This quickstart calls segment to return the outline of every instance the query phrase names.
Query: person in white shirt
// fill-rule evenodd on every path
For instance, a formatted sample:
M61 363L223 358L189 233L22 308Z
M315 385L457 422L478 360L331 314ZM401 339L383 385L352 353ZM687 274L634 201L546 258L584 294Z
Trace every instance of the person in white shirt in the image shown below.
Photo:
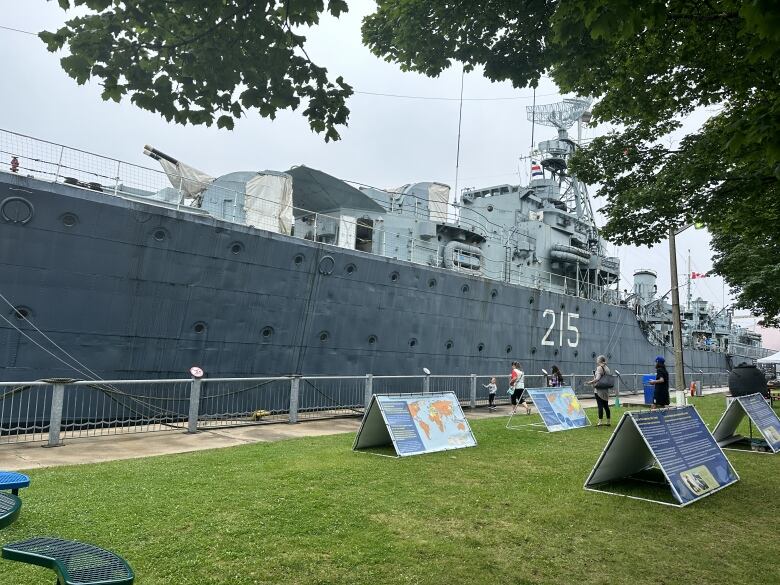
M512 371L510 377L510 386L511 402L513 407L512 414L516 414L517 406L518 404L522 404L526 410L526 414L530 414L531 410L523 395L525 389L524 384L524 373L521 368L519 362L512 362Z
M488 389L489 397L489 410L495 410L496 408L495 403L495 399L497 390L496 379L494 376L487 385L483 385L483 387Z

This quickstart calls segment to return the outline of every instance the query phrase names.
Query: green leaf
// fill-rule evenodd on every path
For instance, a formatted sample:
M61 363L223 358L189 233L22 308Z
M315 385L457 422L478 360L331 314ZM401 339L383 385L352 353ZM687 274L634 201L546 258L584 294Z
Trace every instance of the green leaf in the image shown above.
M234 121L232 117L226 115L222 115L217 120L217 127L221 129L221 128L225 128L229 130L233 130L234 126Z

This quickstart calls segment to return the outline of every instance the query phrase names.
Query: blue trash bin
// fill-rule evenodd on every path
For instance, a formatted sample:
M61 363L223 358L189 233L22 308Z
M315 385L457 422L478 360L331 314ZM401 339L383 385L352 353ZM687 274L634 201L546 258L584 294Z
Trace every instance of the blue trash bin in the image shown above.
M648 383L651 381L656 379L656 374L650 374L646 375L643 375L644 405L653 405L654 390L654 386Z

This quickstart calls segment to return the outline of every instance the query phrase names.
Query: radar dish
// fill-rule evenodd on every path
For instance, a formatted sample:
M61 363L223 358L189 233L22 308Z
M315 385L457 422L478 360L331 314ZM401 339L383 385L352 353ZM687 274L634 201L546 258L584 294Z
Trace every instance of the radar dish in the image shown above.
M592 98L568 98L559 103L531 106L526 106L527 118L528 120L542 125L555 127L561 129L568 129L587 112L592 102Z

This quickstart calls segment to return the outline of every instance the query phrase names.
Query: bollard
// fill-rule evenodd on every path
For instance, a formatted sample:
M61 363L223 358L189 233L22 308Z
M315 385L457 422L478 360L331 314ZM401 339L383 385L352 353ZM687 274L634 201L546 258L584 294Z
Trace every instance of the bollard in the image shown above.
M289 418L289 423L293 424L298 423L299 393L300 387L300 376L295 376L291 378L290 393Z
M54 447L61 446L60 433L64 401L64 384L54 384L53 389L50 414L49 429L49 438L46 447Z
M476 374L471 374L470 395L470 402L469 407L472 409L476 408L477 383L477 378Z
M364 399L365 409L368 409L373 395L373 374L366 374L364 395Z
M187 433L196 433L198 429L199 408L201 389L202 380L198 378L193 378L191 382L189 406Z
M423 382L423 393L429 393L430 391L430 374L425 374L425 376Z

